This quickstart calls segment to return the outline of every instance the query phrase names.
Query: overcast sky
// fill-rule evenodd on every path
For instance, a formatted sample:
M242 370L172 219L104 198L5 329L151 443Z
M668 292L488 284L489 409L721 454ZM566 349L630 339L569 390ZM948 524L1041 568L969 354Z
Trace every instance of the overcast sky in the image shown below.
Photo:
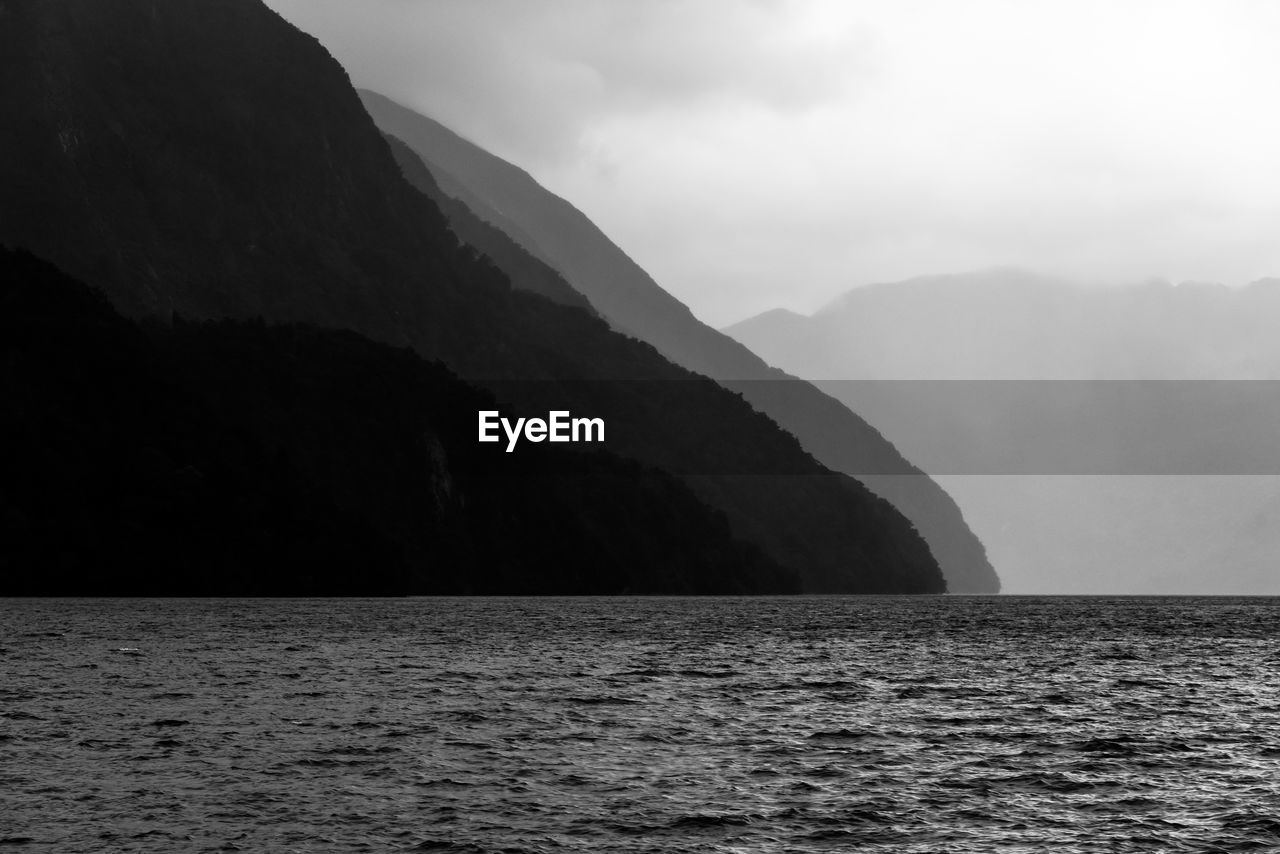
M864 2L850 0L267 0L268 4L327 46L357 82L429 115L512 162L582 209L666 288L715 326L776 306L809 312L852 285L1010 264L1098 283L1164 278L1241 284L1280 272L1280 2L955 0Z

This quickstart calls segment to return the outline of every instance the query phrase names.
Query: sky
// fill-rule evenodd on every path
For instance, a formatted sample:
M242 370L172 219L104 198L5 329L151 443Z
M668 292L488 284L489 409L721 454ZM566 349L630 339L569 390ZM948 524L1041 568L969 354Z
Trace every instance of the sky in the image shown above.
M722 326L775 307L809 313L853 286L925 275L1012 265L1100 286L1160 278L1241 284L1280 273L1280 49L1280 4L1263 0L1063 0L876 0L267 0L268 5L325 44L356 82L423 113L510 161L580 208L662 285L711 325Z

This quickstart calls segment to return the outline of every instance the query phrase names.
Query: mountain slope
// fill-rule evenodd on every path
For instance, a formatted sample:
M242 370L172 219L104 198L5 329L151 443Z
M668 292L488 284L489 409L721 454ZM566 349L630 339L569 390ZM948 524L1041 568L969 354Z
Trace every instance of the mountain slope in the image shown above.
M999 582L980 543L966 525L956 505L944 491L901 456L887 440L849 409L807 384L771 367L741 344L699 322L683 304L668 294L576 208L538 185L527 173L466 141L438 123L372 92L362 91L361 98L381 129L408 144L424 161L440 190L464 203L477 216L507 232L520 245L561 272L615 328L648 342L673 362L723 383L800 439L805 448L827 467L855 476L902 511L924 535L948 579L949 589L958 592L998 592Z
M0 249L0 390L7 404L0 426L0 594L157 595L373 595L467 593L786 593L799 584L752 547L729 540L727 520L703 506L677 479L601 452L577 453L544 446L536 454L508 455L474 442L474 410L495 406L492 398L407 351L380 345L352 333L229 321L140 329L114 313L104 298L29 255Z
M858 484L822 468L788 435L735 395L664 360L650 347L615 333L588 311L517 290L494 264L456 240L439 208L405 181L386 141L368 116L342 68L318 44L254 0L118 0L8 0L0 13L0 75L9 121L0 137L0 242L28 248L107 293L114 305L130 317L242 318L346 329L441 360L465 379L501 387L501 409L526 417L561 408L607 421L609 451L683 475L700 497L727 515L733 533L760 546L814 591L926 592L944 589L936 564L909 522Z
M544 261L532 255L500 229L477 216L463 203L445 193L419 158L405 143L391 135L384 134L395 158L407 180L435 203L447 218L450 228L461 242L474 248L495 264L510 281L512 286L536 293L558 303L594 312L588 300L570 286L559 273Z

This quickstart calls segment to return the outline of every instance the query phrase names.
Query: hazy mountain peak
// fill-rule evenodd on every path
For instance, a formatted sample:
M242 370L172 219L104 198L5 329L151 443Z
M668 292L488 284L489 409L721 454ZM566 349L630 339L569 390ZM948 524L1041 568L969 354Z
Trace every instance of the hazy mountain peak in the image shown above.
M720 330L726 334L731 334L730 330L757 323L768 324L799 324L808 320L809 316L784 308L774 308L746 318L724 327Z
M813 313L815 317L835 313L869 298L901 298L933 294L951 297L968 294L983 295L998 293L1007 298L1016 298L1028 294L1077 287L1062 279L1019 267L1000 266L959 273L927 274L891 282L880 282L854 287Z

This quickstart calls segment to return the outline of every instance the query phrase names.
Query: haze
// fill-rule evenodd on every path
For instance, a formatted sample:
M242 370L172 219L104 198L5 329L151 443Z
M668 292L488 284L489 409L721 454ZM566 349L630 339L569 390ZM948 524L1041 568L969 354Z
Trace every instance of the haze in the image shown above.
M1259 2L848 2L844 0L668 0L646 3L557 0L271 0L269 5L327 45L357 82L434 117L529 172L581 208L662 284L714 326L778 306L809 312L851 285L1010 264L1091 282L1125 282L1155 277L1241 283L1280 272L1280 248L1273 231L1280 209L1280 174L1271 164L1279 144L1280 6Z

